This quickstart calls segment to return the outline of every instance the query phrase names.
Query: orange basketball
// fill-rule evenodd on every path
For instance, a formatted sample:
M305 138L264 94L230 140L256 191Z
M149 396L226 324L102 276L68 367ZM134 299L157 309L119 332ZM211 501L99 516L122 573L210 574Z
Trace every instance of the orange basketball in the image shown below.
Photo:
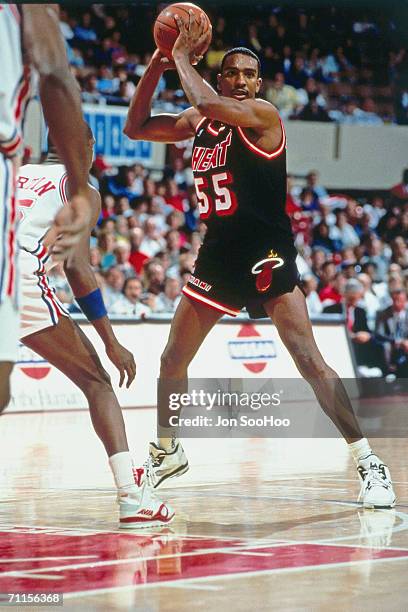
M211 24L209 19L205 12L196 5L186 2L182 2L169 5L159 14L155 22L153 33L156 45L162 54L172 60L172 50L175 42L179 34L178 26L174 18L175 13L185 20L189 18L189 10L193 10L197 22L200 18L201 13L204 14L206 21L205 31L207 31ZM201 54L204 54L208 48L201 50Z

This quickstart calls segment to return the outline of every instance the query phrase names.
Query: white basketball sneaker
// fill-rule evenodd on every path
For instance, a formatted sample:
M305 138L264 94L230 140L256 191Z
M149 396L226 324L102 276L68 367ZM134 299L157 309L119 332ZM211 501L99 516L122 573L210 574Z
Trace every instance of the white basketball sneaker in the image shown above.
M132 529L141 528L161 527L168 524L173 520L175 513L171 506L163 502L155 497L150 488L148 482L148 477L144 468L134 468L135 482L135 487L130 487L128 492L120 490L118 493L119 511L120 516L119 523L120 528Z
M358 500L366 508L391 508L395 506L396 497L393 488L389 469L376 455L372 454L359 460L357 470L361 480L361 488Z
M158 447L155 443L151 442L149 446L148 473L149 483L153 488L157 488L165 481L170 478L180 476L189 470L188 461L181 443L177 441L173 450L167 451Z

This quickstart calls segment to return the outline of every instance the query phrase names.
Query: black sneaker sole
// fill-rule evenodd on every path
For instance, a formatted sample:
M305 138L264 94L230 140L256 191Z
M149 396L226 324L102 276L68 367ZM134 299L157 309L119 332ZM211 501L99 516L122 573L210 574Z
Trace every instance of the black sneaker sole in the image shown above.
M178 477L182 475L188 471L189 467L188 461L186 464L180 465L177 469L172 472L167 474L160 479L154 487L155 489L157 488L166 480L173 477Z

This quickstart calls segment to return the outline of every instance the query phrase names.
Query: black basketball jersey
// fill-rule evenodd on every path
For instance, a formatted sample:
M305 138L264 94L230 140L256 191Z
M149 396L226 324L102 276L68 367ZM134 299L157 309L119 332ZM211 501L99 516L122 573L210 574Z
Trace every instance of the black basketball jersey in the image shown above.
M274 152L268 153L255 146L249 139L242 128L221 123L204 117L197 126L192 155L192 166L199 205L200 217L206 224L208 228L204 242L205 246L224 259L223 254L229 251L231 256L242 262L250 261L272 249L287 257L296 258L296 254L290 220L285 211L286 195L286 140L283 124L282 129L283 136L281 144Z

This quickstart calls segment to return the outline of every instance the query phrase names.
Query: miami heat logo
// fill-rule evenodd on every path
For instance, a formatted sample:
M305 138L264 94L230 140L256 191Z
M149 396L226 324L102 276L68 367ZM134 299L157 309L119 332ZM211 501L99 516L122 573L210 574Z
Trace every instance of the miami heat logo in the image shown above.
M251 272L255 275L257 275L256 282L256 287L258 291L262 293L267 291L271 287L273 275L273 270L284 265L284 260L273 250L271 250L267 258L259 261L253 266Z

